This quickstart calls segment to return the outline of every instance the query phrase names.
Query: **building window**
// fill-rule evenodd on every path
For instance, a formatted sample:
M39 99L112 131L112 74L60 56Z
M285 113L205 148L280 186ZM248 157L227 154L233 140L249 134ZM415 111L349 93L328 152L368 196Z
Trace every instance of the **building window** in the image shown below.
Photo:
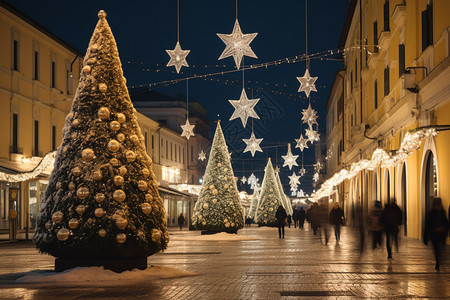
M71 74L69 70L66 70L66 91L67 95L71 94L70 87Z
M19 71L19 42L17 40L13 40L13 70L18 71Z
M181 164L181 147L180 145L178 149L179 151L179 155L178 158L179 156L179 161Z
M33 79L35 80L39 80L39 53L38 51L34 51L34 68Z
M168 140L166 140L166 159L170 158L169 157L168 152L169 154L168 149Z
M390 77L389 70L390 70L389 66L386 66L385 70L384 68L384 96L387 96L389 94L390 90Z
M175 150L174 148L175 155L174 153L175 158L175 162L177 162L177 148L175 144L174 146Z
M56 88L56 63L57 62L53 61L51 63L51 86L52 88Z
M378 107L378 91L377 80L375 80L374 83L374 108L377 109Z
M385 0L384 7L383 6L384 10L383 14L384 22L384 31L388 31L390 30L389 21L389 0Z
M405 45L403 44L399 44L399 76L400 78L403 74L405 70Z
M193 157L194 150L193 149L193 145L191 145L191 163L194 159L194 155Z
M184 146L183 149L183 158L182 162L184 165L185 161L185 155Z
M171 141L170 146L170 160L173 160L173 146Z
M146 131L144 134L145 145L145 149L147 149L148 141L148 134Z
M425 50L428 46L433 44L433 12L432 1L430 0L426 10L422 12L422 51Z
M354 76L355 82L355 87L357 84L358 70L357 63L357 59L355 59L354 69L355 71L355 78Z
M152 134L151 139L151 147L153 151L154 148L154 137Z
M39 156L39 121L35 120L34 123L34 145L33 150L34 148L33 155L35 156Z
M52 126L52 134L51 138L52 142L52 151L55 151L56 149L56 126Z
M17 153L19 152L18 145L18 114L13 114L12 119L12 153Z
M354 92L353 91L353 72L350 72L350 93Z
M376 20L373 24L373 32L374 48L374 53L378 53L378 33L377 22Z

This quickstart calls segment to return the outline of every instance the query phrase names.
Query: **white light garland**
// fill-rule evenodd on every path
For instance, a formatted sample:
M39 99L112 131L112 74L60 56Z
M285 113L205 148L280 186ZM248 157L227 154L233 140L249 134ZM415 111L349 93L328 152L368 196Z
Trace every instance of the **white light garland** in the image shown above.
M48 167L53 166L55 160L56 152L57 151L53 151L45 155L45 156L40 162L32 171L23 173L15 174L9 174L2 172L0 172L0 181L13 182L22 182L36 178L38 176L48 168Z

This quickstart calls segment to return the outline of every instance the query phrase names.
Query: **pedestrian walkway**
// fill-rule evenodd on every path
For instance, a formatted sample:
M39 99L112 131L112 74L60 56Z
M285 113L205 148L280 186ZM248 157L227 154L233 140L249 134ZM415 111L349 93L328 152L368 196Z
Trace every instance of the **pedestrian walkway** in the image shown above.
M54 260L50 256L38 254L30 242L20 242L0 245L0 299L215 299L395 299L402 298L437 299L450 298L450 266L446 261L438 274L434 269L434 264L431 246L427 247L419 241L402 237L398 252L393 251L393 260L388 260L385 248L372 250L369 246L362 253L359 248L359 236L356 230L350 227L342 227L341 242L337 246L333 236L326 245L306 227L302 230L295 228L286 228L286 239L278 239L277 228L259 228L253 227L240 230L239 234L258 239L245 241L183 241L183 237L201 235L199 231L171 231L171 241L166 252L148 257L149 264L166 266L198 273L198 276L156 280L140 285L113 287L89 287L81 286L41 288L30 286L17 286L12 283L21 273L39 269L52 269Z

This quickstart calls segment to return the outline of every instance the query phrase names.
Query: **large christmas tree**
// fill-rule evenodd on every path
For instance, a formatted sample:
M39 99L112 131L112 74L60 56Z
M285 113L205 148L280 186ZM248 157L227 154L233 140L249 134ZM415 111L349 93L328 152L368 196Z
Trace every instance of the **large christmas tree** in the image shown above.
M261 189L261 193L259 199L259 205L256 214L256 221L259 225L264 226L276 226L277 222L275 215L279 205L283 205L284 201L280 193L272 164L270 158L265 169L265 173Z
M64 259L92 259L145 258L146 267L146 257L167 248L168 239L164 206L158 192L158 185L152 169L152 162L146 152L144 141L126 85L116 43L106 19L106 13L101 10L98 14L99 19L89 44L72 108L66 119L62 142L58 149L54 166L40 211L34 238L37 248L42 252Z
M279 174L280 173L276 173L275 176L276 176L277 184L278 189L282 198L283 206L285 208L287 215L293 215L293 211L290 199L287 196L284 192Z
M219 122L217 122L217 126L209 157L203 181L203 186L194 209L192 220L194 227L201 230L216 232L235 232L239 229L243 228L244 224L243 212L230 159L230 157L223 133Z

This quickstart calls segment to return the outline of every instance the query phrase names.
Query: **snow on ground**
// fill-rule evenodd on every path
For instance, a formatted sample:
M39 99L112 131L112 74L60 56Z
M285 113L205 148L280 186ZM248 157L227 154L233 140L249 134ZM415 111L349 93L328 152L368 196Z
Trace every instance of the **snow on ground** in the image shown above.
M63 272L46 271L38 270L30 272L26 275L15 280L19 284L58 285L72 285L76 286L81 285L127 285L139 282L164 278L173 278L178 277L198 275L198 274L182 270L180 270L164 266L150 266L145 270L141 270L135 269L131 271L125 271L121 273L116 273L110 270L107 270L102 267L79 267L67 270Z
M178 235L172 240L183 241L238 241L253 240L257 240L259 239L243 235L235 234L231 234L224 232L219 232L221 233L202 235L188 236L184 236Z

